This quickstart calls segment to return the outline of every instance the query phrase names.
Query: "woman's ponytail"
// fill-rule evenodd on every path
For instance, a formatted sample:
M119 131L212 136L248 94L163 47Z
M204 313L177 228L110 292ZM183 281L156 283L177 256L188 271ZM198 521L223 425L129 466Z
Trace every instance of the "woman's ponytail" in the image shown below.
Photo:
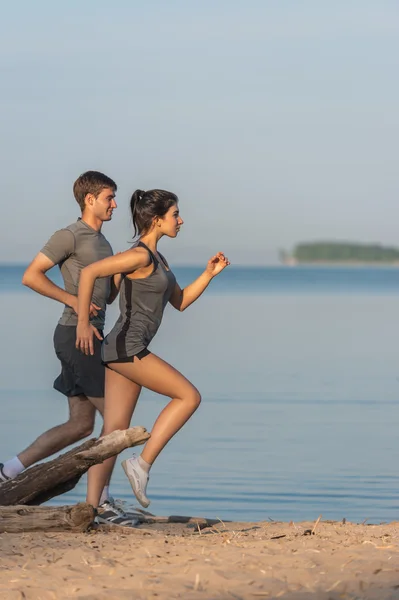
M142 190L136 190L132 195L130 203L130 207L131 211L133 225L134 231L134 236L136 237L139 232L139 228L137 222L137 212L138 204L142 199L145 194L146 193Z

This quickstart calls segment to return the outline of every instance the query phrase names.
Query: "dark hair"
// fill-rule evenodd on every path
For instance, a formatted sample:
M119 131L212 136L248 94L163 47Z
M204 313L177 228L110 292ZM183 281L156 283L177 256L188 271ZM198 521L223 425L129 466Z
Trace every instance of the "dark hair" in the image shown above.
M156 189L147 191L137 190L132 194L130 205L135 236L147 233L151 227L154 217L163 217L174 204L177 204L178 198L175 194L164 190Z
M85 205L85 198L87 194L92 194L96 198L104 188L110 188L116 191L117 187L116 183L110 178L101 172L95 171L87 171L81 175L75 182L73 187L73 191L75 198L83 212Z

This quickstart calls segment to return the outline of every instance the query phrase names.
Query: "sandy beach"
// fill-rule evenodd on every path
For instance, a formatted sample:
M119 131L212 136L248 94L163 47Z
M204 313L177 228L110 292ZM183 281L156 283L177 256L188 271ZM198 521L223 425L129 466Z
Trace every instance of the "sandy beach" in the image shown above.
M88 533L50 533L0 534L0 598L6 600L47 600L69 598L99 600L107 598L136 599L240 599L283 598L289 600L319 599L324 600L353 599L399 599L399 523L375 525L328 522L321 520L314 529L316 522L302 523L261 522L255 523L221 523L201 530L193 524L144 525L134 530L104 527Z

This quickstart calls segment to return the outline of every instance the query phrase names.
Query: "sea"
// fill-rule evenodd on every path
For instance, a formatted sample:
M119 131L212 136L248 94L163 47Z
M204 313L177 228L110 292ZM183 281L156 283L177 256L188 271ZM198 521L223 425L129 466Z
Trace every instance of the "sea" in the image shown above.
M202 516L224 520L255 521L279 520L296 521L326 519L376 523L399 520L399 269L391 267L336 267L314 266L230 267L217 277L197 302L181 314L169 306L150 349L177 368L198 387L204 400L195 415L166 447L152 468L148 492L151 502L149 510L158 515ZM47 429L67 420L67 401L51 386L60 369L52 344L53 331L63 307L21 286L24 265L0 265L1 330L2 334L0 369L0 462L14 456ZM168 399L144 390L131 423L150 428ZM119 455L110 493L130 506L138 506L119 462L132 453L131 449ZM85 475L72 491L49 502L62 506L85 500L86 480ZM201 274L201 267L175 267L177 279L182 287ZM111 328L118 315L117 303L108 310L106 331ZM49 274L59 284L59 271L55 268ZM99 433L102 421L98 416L95 433Z

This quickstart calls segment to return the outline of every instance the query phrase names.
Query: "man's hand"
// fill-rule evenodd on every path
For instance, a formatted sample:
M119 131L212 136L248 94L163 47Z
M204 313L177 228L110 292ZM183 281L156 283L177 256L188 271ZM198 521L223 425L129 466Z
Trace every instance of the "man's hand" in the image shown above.
M94 326L89 323L78 323L77 327L76 340L76 348L81 350L84 354L89 355L94 355L94 351L93 334L101 341L103 339L98 330Z

